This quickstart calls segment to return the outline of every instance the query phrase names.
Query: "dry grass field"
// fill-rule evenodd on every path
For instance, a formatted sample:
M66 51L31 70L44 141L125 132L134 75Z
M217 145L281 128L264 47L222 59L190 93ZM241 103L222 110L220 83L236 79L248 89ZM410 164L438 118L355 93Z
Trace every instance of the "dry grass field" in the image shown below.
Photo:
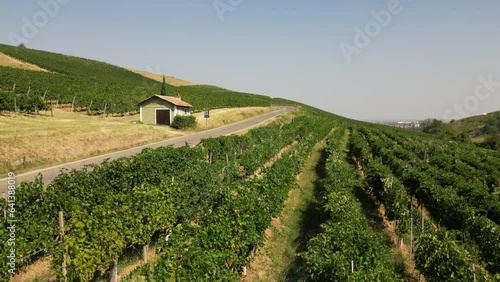
M0 174L13 169L18 172L26 171L37 168L66 162L157 141L175 136L180 134L169 128L149 125L137 124L132 123L138 120L138 116L131 116L120 118L88 116L80 113L72 113L62 110L54 110L54 117L50 117L50 112L39 116L24 116L12 117L0 116L0 167Z
M54 112L54 117L50 117L50 112L42 112L37 116L19 116L0 115L0 174L4 174L9 171L15 171L19 173L85 158L155 142L205 129L205 121L202 113L195 114L198 120L198 125L196 129L188 131L176 130L166 126L147 125L138 123L139 116L107 117L88 116L82 113L73 113L57 108ZM213 128L232 123L271 111L273 108L237 108L213 110L209 121L209 127Z
M195 83L180 79L170 76L165 76L166 80L167 83L174 86L185 86L196 85L196 83ZM136 70L132 69L128 69L128 70L139 74L145 77L161 82L163 81L163 76L162 74L158 74L145 71Z
M47 70L39 67L35 65L21 61L6 55L2 53L0 53L0 66L1 66L24 69L33 71L37 71L48 72Z
M241 108L231 108L212 110L210 112L210 117L208 121L208 129L218 127L252 117L258 115L259 115L279 109L274 107L245 107ZM206 123L203 112L193 114L197 119L197 128L201 130L205 129Z

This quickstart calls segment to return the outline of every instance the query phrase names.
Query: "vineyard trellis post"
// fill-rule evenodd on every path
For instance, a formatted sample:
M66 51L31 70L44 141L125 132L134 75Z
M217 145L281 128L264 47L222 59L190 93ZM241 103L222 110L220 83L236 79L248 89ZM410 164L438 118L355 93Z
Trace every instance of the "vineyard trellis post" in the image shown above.
M410 207L411 220L410 225L410 254L409 258L411 262L412 261L413 251L413 214Z
M148 254L149 246L150 245L146 244L143 247L143 262L146 263L147 263Z
M351 273L355 272L354 271L354 260L351 260Z
M113 261L113 267L111 279L110 281L113 282L118 282L118 260L116 257Z
M59 211L58 217L59 221L60 235L60 239L61 243L62 243L65 232L64 223L64 216L63 211ZM63 255L62 270L62 274L65 282L66 280L67 282L67 278L66 259L66 254Z
M15 96L14 98L14 109L15 117L17 117L17 102Z
M93 102L93 101L92 99L88 108L88 115L92 114L91 113L91 109Z
M472 263L472 267L473 275L474 282L476 282L476 278L477 280L475 270L475 265L476 264Z
M3 208L4 220L6 221L7 219L6 206L6 204ZM7 201L6 193L4 192L2 192L2 198L3 198Z
M72 103L72 107L71 112L74 112L74 107L76 96L74 96Z
M50 101L50 105L51 117L55 116L53 114L53 103L52 105L53 101L51 99Z

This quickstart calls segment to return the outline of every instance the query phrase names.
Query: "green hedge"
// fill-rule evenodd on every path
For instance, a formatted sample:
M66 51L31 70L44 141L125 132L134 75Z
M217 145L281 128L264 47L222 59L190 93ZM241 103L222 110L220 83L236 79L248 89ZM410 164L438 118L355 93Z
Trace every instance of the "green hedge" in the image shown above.
M193 116L175 116L175 117L171 125L174 128L181 129L192 128L195 126L196 122L196 118Z

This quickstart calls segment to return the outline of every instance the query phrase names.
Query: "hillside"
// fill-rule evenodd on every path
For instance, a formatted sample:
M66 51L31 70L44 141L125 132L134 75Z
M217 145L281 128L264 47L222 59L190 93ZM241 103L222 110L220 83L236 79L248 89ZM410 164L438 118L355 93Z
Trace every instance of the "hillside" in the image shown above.
M6 55L2 53L0 53L0 66L16 68L34 71L39 71L46 72L48 71L44 69L32 64L21 61Z
M435 121L424 127L424 131L431 133L444 138L450 138L461 141L472 142L491 149L500 149L500 111L498 111L482 115L470 117L458 120L453 120L448 123L443 123Z
M196 83L195 83L177 78L172 76L165 76L166 82L171 85L176 86L185 86L196 85ZM163 81L163 75L161 74L154 73L150 72L131 69L128 69L128 70L139 74L145 77L161 82Z
M92 60L48 52L4 45L0 44L0 52L18 60L35 65L51 72L37 72L16 68L0 66L0 94L0 110L13 111L13 97L7 94L15 86L15 94L21 96L29 91L38 96L46 95L45 99L57 100L61 103L70 103L75 99L75 107L88 107L92 101L92 108L98 111L107 108L108 113L119 113L134 112L138 110L138 102L160 91L161 83L157 81L126 69L109 64ZM181 95L183 99L194 106L194 112L208 108L214 108L244 106L270 106L272 101L271 97L233 91L213 86L199 85L181 86L167 85L167 95Z
M492 113L476 116L471 117L452 122L445 127L451 131L449 132L461 133L465 133L471 137L475 141L482 141L490 135L499 133L500 125L500 111Z

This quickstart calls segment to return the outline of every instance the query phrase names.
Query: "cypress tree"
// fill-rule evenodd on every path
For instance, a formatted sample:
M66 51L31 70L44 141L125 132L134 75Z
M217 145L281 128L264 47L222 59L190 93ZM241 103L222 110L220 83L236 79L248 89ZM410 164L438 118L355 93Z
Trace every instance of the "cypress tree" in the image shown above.
M166 96L166 90L167 86L166 84L165 75L163 75L163 80L160 94L164 96Z

